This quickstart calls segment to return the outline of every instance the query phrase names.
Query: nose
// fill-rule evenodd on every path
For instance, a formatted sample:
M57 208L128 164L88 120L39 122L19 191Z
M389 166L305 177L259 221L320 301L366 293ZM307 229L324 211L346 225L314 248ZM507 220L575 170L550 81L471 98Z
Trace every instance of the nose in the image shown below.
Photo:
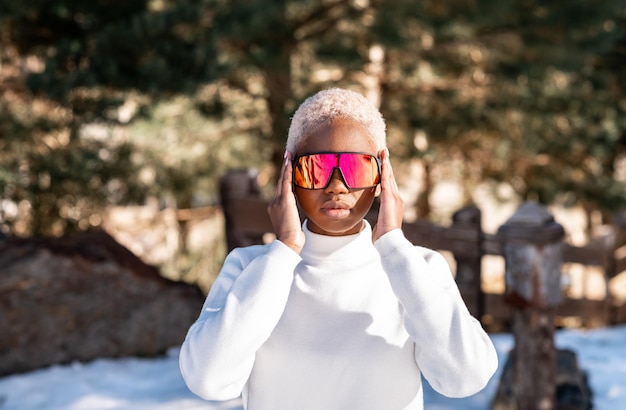
M329 182L325 190L328 193L345 193L350 192L339 169L335 168L332 174Z

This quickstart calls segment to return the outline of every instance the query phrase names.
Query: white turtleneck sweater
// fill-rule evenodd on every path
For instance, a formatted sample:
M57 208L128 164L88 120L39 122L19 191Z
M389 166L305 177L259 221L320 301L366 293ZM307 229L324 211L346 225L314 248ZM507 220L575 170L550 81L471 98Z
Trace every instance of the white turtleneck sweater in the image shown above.
M197 395L209 400L229 400L243 395L243 403L247 410L424 409L420 374L424 375L435 390L447 396L462 397L476 393L485 386L497 368L497 359L494 347L478 321L469 314L445 259L437 252L410 244L400 229L389 232L372 244L370 224L359 234L338 237L319 235L309 231L304 223L306 241L300 256L278 240L268 244L235 249L226 258L223 268L210 290L198 320L191 326L180 352L180 368L188 387Z

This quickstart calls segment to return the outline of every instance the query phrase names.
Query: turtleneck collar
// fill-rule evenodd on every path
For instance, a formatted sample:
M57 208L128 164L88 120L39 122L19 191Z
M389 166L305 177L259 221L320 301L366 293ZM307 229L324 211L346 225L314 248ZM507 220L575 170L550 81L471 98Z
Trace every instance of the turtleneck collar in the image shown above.
M359 233L342 236L335 236L323 235L312 232L308 229L306 219L303 225L303 229L305 236L305 243L300 255L304 260L309 259L340 260L344 260L347 258L353 258L360 259L365 258L363 251L369 247L373 248L372 239L372 229L367 220L364 220L364 227Z

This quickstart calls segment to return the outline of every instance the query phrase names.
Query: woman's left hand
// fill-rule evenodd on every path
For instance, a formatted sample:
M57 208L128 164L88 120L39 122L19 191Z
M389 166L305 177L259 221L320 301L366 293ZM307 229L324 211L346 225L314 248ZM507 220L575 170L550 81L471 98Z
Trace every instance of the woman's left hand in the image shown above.
M377 222L373 229L372 240L375 241L389 231L402 227L402 223L404 211L404 202L401 197L389 158L389 152L387 148L378 153L382 161L381 191L380 198L380 205Z

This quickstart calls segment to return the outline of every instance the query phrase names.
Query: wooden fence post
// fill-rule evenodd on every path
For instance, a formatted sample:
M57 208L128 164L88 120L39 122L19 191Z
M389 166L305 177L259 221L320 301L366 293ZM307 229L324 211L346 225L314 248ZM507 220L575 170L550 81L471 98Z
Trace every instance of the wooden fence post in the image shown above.
M463 254L457 253L454 254L456 265L456 280L457 284L470 313L479 320L481 321L485 312L485 296L482 290L481 283L481 262L483 254L482 238L481 215L480 209L474 206L470 206L462 209L454 213L452 220L452 227L473 230L476 232L476 240L469 243L472 246L467 246L464 250Z
M263 243L263 238L262 234L248 234L239 229L240 224L246 224L242 220L250 215L243 215L234 205L235 200L244 199L260 199L260 189L258 184L256 171L247 169L229 171L220 178L219 183L220 200L224 216L225 226L225 232L228 252L237 247Z
M512 322L515 344L514 351L510 358L513 372L512 376L514 401L518 410L551 410L556 408L556 349L554 343L554 329L555 307L562 301L562 293L560 281L562 258L562 242L564 235L564 228L555 222L551 214L538 204L527 202L498 230L498 236L502 241L505 264L506 301L512 306L513 315Z

